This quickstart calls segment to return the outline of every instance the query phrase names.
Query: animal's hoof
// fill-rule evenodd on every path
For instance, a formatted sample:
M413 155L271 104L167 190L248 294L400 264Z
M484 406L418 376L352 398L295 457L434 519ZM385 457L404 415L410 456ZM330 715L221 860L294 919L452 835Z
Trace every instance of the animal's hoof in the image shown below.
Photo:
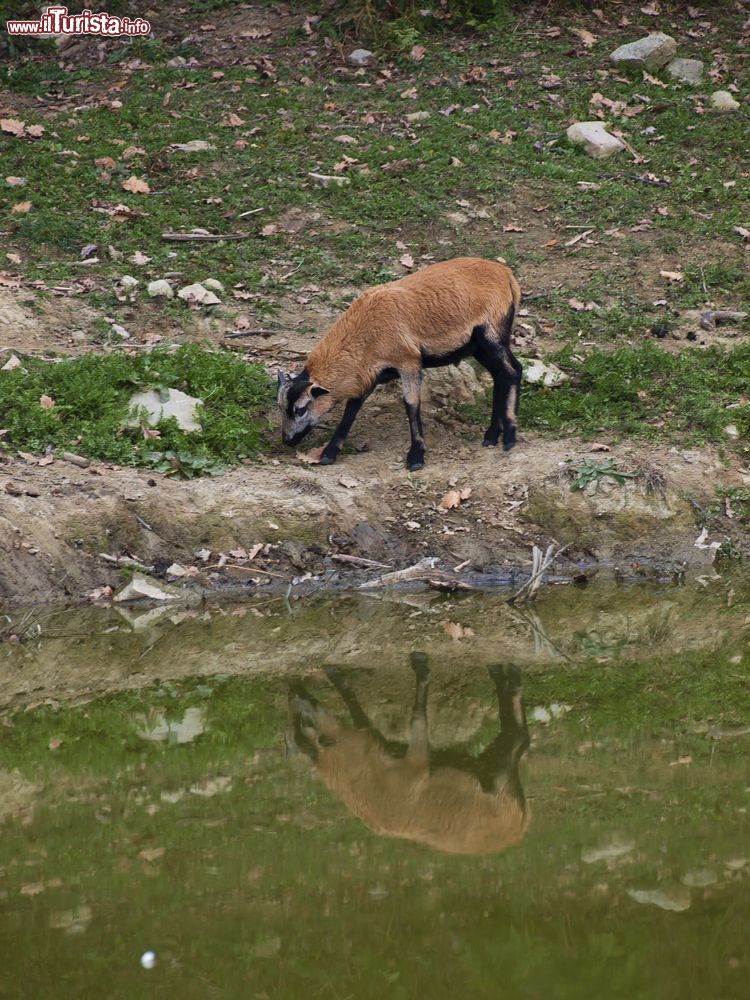
M497 445L498 441L498 437L489 436L485 435L482 443L484 447L493 447Z
M334 464L336 460L336 454L331 455L324 452L320 457L319 464L325 466Z
M423 468L424 464L424 454L414 454L410 452L407 456L406 461L407 468L411 472L417 471Z
M516 442L516 436L515 431L505 434L503 438L503 448L506 452L510 450L515 446Z

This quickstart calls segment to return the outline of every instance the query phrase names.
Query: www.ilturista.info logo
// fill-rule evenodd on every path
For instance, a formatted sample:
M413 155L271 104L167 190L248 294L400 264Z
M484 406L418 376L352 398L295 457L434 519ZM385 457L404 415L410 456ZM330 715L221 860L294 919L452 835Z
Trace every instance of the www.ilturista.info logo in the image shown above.
M8 34L14 36L36 36L40 37L63 34L78 35L131 36L148 35L151 30L150 23L142 18L121 17L103 12L95 13L87 9L76 15L68 15L68 7L49 5L37 20L8 20L6 26Z

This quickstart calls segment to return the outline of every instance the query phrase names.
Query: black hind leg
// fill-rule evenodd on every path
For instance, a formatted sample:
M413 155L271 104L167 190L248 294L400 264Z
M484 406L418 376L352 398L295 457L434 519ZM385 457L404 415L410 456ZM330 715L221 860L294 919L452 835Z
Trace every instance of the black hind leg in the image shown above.
M497 445L502 434L503 448L508 451L516 444L516 416L518 408L522 367L507 347L484 337L475 357L492 375L494 383L491 422L484 435L483 444L487 447Z

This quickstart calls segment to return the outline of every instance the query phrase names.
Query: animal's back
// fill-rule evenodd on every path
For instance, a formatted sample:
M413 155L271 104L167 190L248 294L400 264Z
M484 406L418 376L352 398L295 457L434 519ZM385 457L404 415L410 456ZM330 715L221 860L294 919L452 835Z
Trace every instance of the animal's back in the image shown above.
M427 763L419 759L390 757L368 733L350 732L333 748L322 751L317 764L318 772L328 787L340 798L347 808L377 834L415 841L449 853L481 855L499 852L522 839L528 822L528 808L507 790L485 793L476 779L468 773L451 768L440 768L431 772Z

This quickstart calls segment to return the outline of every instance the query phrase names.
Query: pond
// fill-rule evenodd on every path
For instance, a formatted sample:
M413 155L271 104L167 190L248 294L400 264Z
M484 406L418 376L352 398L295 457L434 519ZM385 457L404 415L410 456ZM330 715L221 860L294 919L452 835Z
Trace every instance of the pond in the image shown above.
M530 608L511 608L500 595L456 599L432 594L345 596L288 604L282 600L184 610L39 612L16 620L23 641L0 643L0 998L329 997L707 998L748 996L750 903L750 588L705 580L705 586L551 588Z

